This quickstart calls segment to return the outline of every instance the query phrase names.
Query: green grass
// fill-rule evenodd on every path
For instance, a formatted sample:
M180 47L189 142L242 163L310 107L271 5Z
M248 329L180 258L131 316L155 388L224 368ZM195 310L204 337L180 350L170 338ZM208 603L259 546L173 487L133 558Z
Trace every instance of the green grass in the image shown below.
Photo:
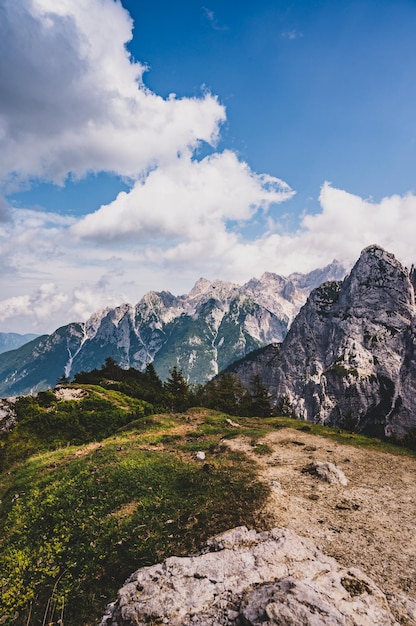
M42 624L49 601L50 613L46 619L56 622L63 605L65 613L64 625L93 624L128 575L139 567L153 563L173 554L185 554L198 548L207 537L237 524L255 525L256 513L267 493L267 488L256 480L253 468L245 458L224 450L209 455L209 471L191 455L184 459L172 452L142 450L143 437L136 433L128 433L80 448L73 447L34 456L15 468L2 485L3 492L0 519L0 583L2 594L0 615L4 615L2 625L25 625L31 610L30 625Z
M321 436L346 445L349 445L387 452L395 455L416 457L416 452L400 446L379 439L366 436L359 433L352 433L342 429L329 427L321 425L285 417L277 418L265 418L264 423L273 428L290 428L298 430L306 430L312 434Z
M143 419L152 412L152 407L144 401L128 397L118 391L106 390L96 385L79 385L86 392L86 396L78 400L61 401L56 398L52 392L41 392L38 397L24 396L16 402L17 424L13 431L0 437L0 468L5 469L15 463L41 451L52 450L70 444L82 444L107 437L120 428L135 420Z
M221 440L241 435L249 438L257 455L272 451L262 438L277 428L299 429L345 444L415 456L413 452L363 436L287 418L233 418L241 427L233 427L224 413L196 408L182 414L145 415L146 406L117 392L89 386L90 402L56 403L51 396L43 396L43 407L27 401L28 413L5 443L14 451L0 476L0 624L7 626L40 626L56 622L63 612L65 626L93 625L102 614L107 602L115 599L117 590L128 576L139 567L160 561L170 555L185 555L198 549L209 536L240 524L261 528L261 511L269 491L257 478L254 465L241 453L230 451ZM86 440L69 446L73 426L64 408L69 407L68 415L75 416L76 436L80 433ZM205 461L196 461L196 450L205 450ZM93 436L87 434L93 423L97 429ZM61 428L57 436L54 424ZM24 448L19 457L19 445Z

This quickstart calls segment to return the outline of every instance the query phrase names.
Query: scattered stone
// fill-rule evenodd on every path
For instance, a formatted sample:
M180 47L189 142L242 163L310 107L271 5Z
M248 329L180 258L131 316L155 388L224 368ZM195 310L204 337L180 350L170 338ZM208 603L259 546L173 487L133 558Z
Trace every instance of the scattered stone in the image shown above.
M313 543L287 529L276 528L268 532L258 533L245 527L238 527L209 540L198 554L187 557L170 557L160 564L142 568L135 572L119 591L117 601L108 606L99 626L139 626L151 623L167 624L175 626L288 626L296 624L307 626L343 625L370 626L377 624L392 626L396 623L384 594L371 579L358 569L342 567L336 560L323 554Z
M360 505L354 502L351 502L345 499L344 499L340 501L342 502L335 504L335 508L339 510L355 510L355 511L360 509Z
M81 400L89 395L87 391L81 388L58 386L54 391L55 395L58 400L65 401L77 401Z
M348 485L348 481L344 473L336 466L332 463L328 462L313 462L307 466L302 469L302 473L308 473L312 475L316 476L324 480L329 483L334 484L340 484L344 486Z
M197 451L195 456L197 460L204 461L206 457L205 452L203 451Z
M231 419L228 418L225 420L227 424L231 426L236 428L240 428L241 426L240 424L231 420Z

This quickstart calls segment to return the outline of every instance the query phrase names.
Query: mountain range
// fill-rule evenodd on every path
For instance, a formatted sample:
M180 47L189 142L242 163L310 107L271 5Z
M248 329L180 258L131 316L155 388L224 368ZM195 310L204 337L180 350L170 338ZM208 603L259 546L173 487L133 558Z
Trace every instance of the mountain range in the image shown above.
M123 368L133 367L143 371L151 361L162 380L167 378L172 367L177 365L190 383L203 383L227 369L237 375L248 387L254 375L258 375L280 411L305 420L356 430L377 436L406 436L416 428L416 312L415 301L416 271L405 268L394 256L376 244L365 249L349 274L342 280L346 270L337 262L305 275L293 274L288 277L267 273L240 286L233 283L200 279L187 295L175 296L168 292L149 292L135 306L128 304L96 312L86 323L73 323L60 328L50 335L38 337L17 349L0 354L0 395L6 396L30 393L54 386L63 374L70 380L76 373L101 367L107 357L113 357Z
M0 395L5 396L30 393L54 386L58 378L63 375L70 379L78 372L100 367L107 357L111 357L123 367L133 367L142 371L151 361L162 380L167 378L172 367L179 366L189 383L204 383L233 362L260 347L283 340L290 325L312 289L326 280L335 280L345 275L347 269L335 259L329 266L306 274L295 273L285 277L272 273L264 273L260 279L254 278L242 285L217 280L212 282L201 278L187 295L175 296L168 291L147 293L136 305L126 304L96 312L85 323L75 322L62 327L51 334L41 336L17 349L0 355Z

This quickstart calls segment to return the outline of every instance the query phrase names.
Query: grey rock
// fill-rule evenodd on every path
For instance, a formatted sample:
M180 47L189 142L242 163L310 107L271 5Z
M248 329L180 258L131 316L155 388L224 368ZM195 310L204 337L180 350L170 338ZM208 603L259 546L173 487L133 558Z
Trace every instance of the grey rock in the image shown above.
M414 288L407 270L389 253L376 245L364 250L350 274L342 283L336 282L327 283L312 292L307 302L298 315L282 347L279 366L276 375L277 394L288 396L295 412L300 418L332 425L355 428L373 435L403 435L416 425L416 317Z
M276 528L268 532L258 533L242 526L209 540L199 554L187 557L172 557L160 564L140 569L131 576L120 590L116 601L108 606L99 626L128 626L154 623L175 626L270 626L295 625L316 626L321 625L368 626L376 624L393 625L395 621L383 592L359 569L342 567L336 560L323 554L309 541L286 529Z
M0 433L6 432L12 429L16 423L17 417L14 405L17 398L10 397L12 398L0 399Z
M301 471L304 473L309 473L314 475L329 483L334 484L339 484L345 487L348 483L348 480L345 475L344 472L332 463L328 462L321 462L317 461L312 463L306 467Z
M260 375L274 397L278 406L283 406L285 414L292 414L298 418L366 433L375 436L405 435L416 426L416 340L415 271L410 272L390 253L374 245L365 249L349 275L342 281L328 281L313 291L295 319L277 357L265 363L261 352L254 361L251 370ZM236 372L243 380L251 374L242 368Z

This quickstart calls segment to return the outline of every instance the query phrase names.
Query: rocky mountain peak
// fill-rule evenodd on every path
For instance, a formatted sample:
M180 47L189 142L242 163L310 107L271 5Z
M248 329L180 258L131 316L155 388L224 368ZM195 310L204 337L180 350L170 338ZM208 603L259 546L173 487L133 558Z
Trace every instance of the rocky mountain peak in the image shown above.
M306 302L294 320L277 356L271 360L263 359L260 353L251 363L244 362L234 370L246 384L253 373L259 374L275 398L299 418L335 426L352 428L377 436L392 435L403 436L416 427L416 335L415 278L414 269L410 272L389 252L376 244L365 249L347 277L342 281L333 280L322 284L311 292Z
M92 314L84 324L85 332L87 336L94 336L102 321L111 310L110 306L105 308L97 311Z
M335 259L330 264L322 268L317 269L305 274L297 273L293 273L288 276L288 280L292 283L299 289L307 289L308 291L321 285L323 282L343 279L346 273L346 265Z
M142 371L151 361L161 379L166 379L173 365L178 365L191 384L204 382L235 361L261 346L282 341L299 308L303 305L310 290L308 278L301 289L287 278L268 272L259 279L253 279L244 285L220 280L210 281L204 278L198 280L189 294L176 296L167 291L150 291L134 306L126 304L98 311L84 324L71 324L38 341L31 351L24 350L9 357L0 358L0 394L9 395L38 390L53 385L63 372L70 378L78 371L101 367L107 357L111 356L123 367L134 367ZM321 269L319 274L326 279L334 277ZM297 281L302 283L302 277L298 274Z
M393 255L377 245L373 245L364 249L345 282L340 299L340 306L348 309L350 313L358 317L366 316L384 323L401 327L403 323L407 324L415 314L414 288L407 270Z
M192 299L201 297L204 294L210 289L212 282L202 277L195 283L195 284L193 288L191 290L188 295L188 297Z
M356 428L377 436L394 433L401 436L416 426L416 339L414 328L416 316L414 288L407 270L393 255L376 244L364 249L348 277L342 282L325 283L312 292L307 303L296 319L282 347L280 369L276 372L278 393L290 396L298 416L311 420L342 426L353 419Z

